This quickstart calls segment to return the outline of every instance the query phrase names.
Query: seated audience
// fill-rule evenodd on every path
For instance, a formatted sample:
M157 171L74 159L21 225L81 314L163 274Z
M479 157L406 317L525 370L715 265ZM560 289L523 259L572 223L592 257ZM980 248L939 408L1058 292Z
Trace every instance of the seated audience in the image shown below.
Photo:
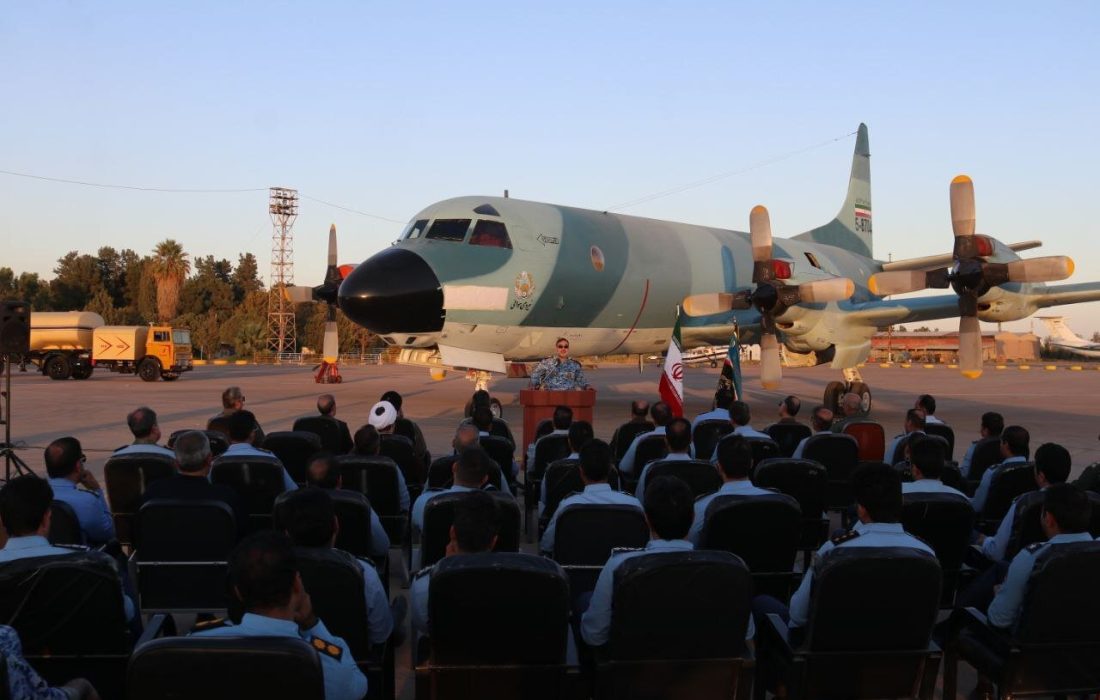
M380 402L387 402L392 405L396 413L393 421L391 433L402 435L410 439L413 444L414 455L426 465L430 462L430 456L420 427L414 422L406 417L403 411L403 398L398 392L391 390L384 393L380 398ZM379 431L384 432L380 426Z
M635 465L638 445L645 439L654 435L665 435L668 424L674 417L668 404L663 401L658 401L651 406L650 415L655 427L652 431L638 434L634 439L619 461L619 472L633 477L636 471L640 473L644 465Z
M322 490L340 490L343 486L342 477L335 457L326 453L321 453L314 456L307 467L307 485ZM369 553L371 557L383 557L387 555L391 543L376 511L371 507L370 512L370 527L371 539Z
M985 505L994 474L1007 465L1027 463L1030 453L1030 435L1024 427L1014 425L1006 427L1001 435L1001 450L1002 462L998 465L992 466L984 472L974 495L971 500L975 511L981 513Z
M695 501L693 521L687 538L695 544L699 543L704 524L706 511L712 501L719 496L748 496L773 494L774 492L754 486L750 480L753 467L753 456L751 447L745 440L734 437L721 441L717 447L718 459L717 468L723 482L722 486L714 493L701 496Z
M912 482L902 483L902 494L917 493L948 493L966 498L965 494L949 486L943 484L941 480L945 465L945 458L943 446L938 440L918 437L914 437L907 444L911 472L913 478Z
M256 426L255 418L249 410L239 410L228 416L229 438L229 446L220 458L225 459L241 457L262 457L275 460L281 464L277 456L269 450L254 447ZM283 467L283 478L285 490L292 491L298 489L296 484Z
M778 414L779 418L778 423L783 424L800 424L796 417L800 410L801 402L799 398L793 395L788 395L779 403Z
M709 411L699 414L690 422L693 430L700 422L711 420L729 421L729 407L734 399L733 391L729 389L723 388L716 391L714 395L713 404L713 408Z
M483 489L488 480L488 462L490 458L480 447L470 447L463 450L457 457L452 468L453 484L450 488L425 491L418 497L413 506L411 517L412 526L416 532L422 532L424 523L424 511L427 504L431 499L446 493L474 491Z
M936 410L936 400L931 394L922 394L917 399L914 407L923 411L925 415L925 420L926 424L933 424L946 425L943 421L934 415Z
M669 451L666 456L650 462L643 466L635 491L635 495L639 502L644 498L648 469L654 462L663 461L683 461L692 459L692 432L691 425L685 418L672 418L665 427L666 439Z
M86 459L79 441L74 437L62 437L51 442L45 450L44 457L53 497L70 505L75 513L86 542L93 547L103 545L115 539L116 535L112 516L104 494L95 476L84 467Z
M884 456L887 463L896 464L904 459L904 450L900 449L909 439L911 435L925 435L925 418L922 410L913 408L907 411L902 433L894 437L885 450Z
M983 441L989 438L999 438L1004 430L1004 417L998 412L986 412L982 414L980 425L980 439L972 442L959 465L960 470L964 478L971 479L971 466L976 447Z
M317 408L318 412L321 416L334 422L337 426L340 436L340 444L337 452L344 455L352 449L353 443L349 428L346 422L336 417L336 402L335 397L331 394L323 394L317 398Z
M811 425L814 435L821 434L832 434L833 412L823 405L815 406L811 419ZM805 447L810 438L808 437L800 441L793 453L792 458L797 459L801 459L804 453Z
M768 435L751 427L751 411L749 406L746 402L740 401L735 401L731 403L729 413L729 420L734 429L730 434L744 437L755 438L759 438L769 440L773 439ZM717 444L714 451L708 460L712 463L717 463Z
M868 420L868 415L862 410L862 400L859 394L848 392L842 398L840 404L840 417L835 419L832 428L833 433L843 433L846 425L850 423Z
M580 449L594 438L594 431L592 426L589 422L577 420L571 424L567 432L567 440L570 452L563 460L580 460ZM537 510L541 518L548 500L548 485L545 477L540 484L540 497Z
M115 450L112 456L118 456L137 453L148 453L159 454L163 456L174 457L172 450L161 446L157 444L162 436L157 420L157 416L153 409L142 406L127 414L127 425L134 438L133 444Z
M239 386L230 386L224 390L222 396L223 410L218 414L212 417L208 423L207 429L214 429L215 422L221 422L243 409L246 398ZM259 446L263 443L264 433L254 415L250 413L253 421L251 444Z
M377 429L371 425L365 425L355 432L354 441L354 446L351 454L369 457L380 457L381 437ZM411 504L408 488L404 475L400 468L396 468L400 503L402 512L408 512Z
M535 459L536 447L538 440L553 435L566 435L573 420L573 413L572 409L566 406L558 406L555 409L551 419L553 428L552 432L537 439L528 446L526 456L526 464L529 469L533 467Z
M174 445L178 473L170 477L154 481L146 485L142 498L143 503L154 499L199 500L210 500L225 502L233 510L239 536L247 531L248 523L247 511L235 490L223 484L212 484L208 478L213 458L208 436L203 431L188 431L178 436Z

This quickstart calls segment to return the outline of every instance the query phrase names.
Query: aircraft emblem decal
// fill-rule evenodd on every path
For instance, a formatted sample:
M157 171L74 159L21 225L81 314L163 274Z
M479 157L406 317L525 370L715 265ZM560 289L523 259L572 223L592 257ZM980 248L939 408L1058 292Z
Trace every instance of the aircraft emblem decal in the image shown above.
M865 201L857 199L854 204L855 229L860 232L871 233L872 229L872 219L871 204Z
M555 245L559 245L559 240L557 237L547 236L544 234L539 234L537 239L544 247L548 244Z
M517 299L528 299L534 293L535 285L533 278L527 271L523 271L516 276L514 283L514 289Z

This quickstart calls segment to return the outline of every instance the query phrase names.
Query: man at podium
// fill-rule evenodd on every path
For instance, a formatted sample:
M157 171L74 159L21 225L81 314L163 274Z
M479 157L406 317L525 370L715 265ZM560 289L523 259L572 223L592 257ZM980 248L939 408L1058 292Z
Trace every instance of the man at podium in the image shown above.
M590 388L580 363L569 357L569 341L565 338L558 338L556 342L556 354L541 361L531 375L531 388L538 389L564 391L586 389Z

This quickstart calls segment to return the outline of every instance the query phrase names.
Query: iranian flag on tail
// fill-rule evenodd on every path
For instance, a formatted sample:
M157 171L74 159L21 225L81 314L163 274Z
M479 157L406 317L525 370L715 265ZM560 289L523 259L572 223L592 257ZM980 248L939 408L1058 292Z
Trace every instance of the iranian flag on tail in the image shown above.
M678 312L659 385L660 398L670 406L672 415L679 417L683 415L683 370L680 325L680 318Z

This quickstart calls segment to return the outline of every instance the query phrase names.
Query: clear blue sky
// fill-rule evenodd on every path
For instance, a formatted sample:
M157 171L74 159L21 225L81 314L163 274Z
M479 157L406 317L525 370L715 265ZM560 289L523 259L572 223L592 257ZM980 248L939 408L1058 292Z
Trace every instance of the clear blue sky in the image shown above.
M1079 265L1073 281L1100 280L1100 207L1095 171L1100 159L1100 54L1096 43L1100 3L522 3L147 3L39 2L8 4L0 17L1 169L89 181L169 188L298 188L303 194L401 222L438 199L465 194L498 194L602 209L724 172L735 171L848 134L863 120L870 126L877 257L906 257L951 251L947 183L960 171L976 179L978 229L1008 241L1042 238L1042 254L1071 254ZM256 252L266 277L271 239L265 192L201 195L102 190L0 175L1 265L51 276L56 259L71 249L92 253L102 244L148 252L158 240L174 237L194 256ZM745 230L751 205L768 204L777 235L792 235L830 219L842 201L854 136L793 157L631 208L623 212ZM320 282L328 224L339 226L342 261L357 262L394 240L402 225L303 201L296 229L296 281ZM1100 328L1100 304L1062 307L1074 329L1085 336Z

